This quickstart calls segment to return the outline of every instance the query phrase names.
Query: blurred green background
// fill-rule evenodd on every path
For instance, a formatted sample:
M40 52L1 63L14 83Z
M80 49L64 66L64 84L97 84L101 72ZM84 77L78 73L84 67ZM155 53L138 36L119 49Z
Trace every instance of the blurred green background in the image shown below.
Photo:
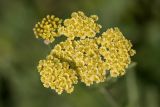
M160 36L160 0L0 0L0 107L160 107ZM99 17L99 22L104 28L100 31L104 31L108 28L118 26L126 37L131 40L137 52L137 54L132 58L135 63L136 61L138 65L129 70L126 75L114 81L96 85L91 87L87 87L83 84L77 85L74 92L71 94L63 94L59 96L52 90L44 88L39 78L40 78L36 68L39 60L44 58L51 50L40 40L35 39L32 29L36 23L48 14L53 14L62 18L66 18L70 16L71 12L80 10L83 11L88 15L96 13Z

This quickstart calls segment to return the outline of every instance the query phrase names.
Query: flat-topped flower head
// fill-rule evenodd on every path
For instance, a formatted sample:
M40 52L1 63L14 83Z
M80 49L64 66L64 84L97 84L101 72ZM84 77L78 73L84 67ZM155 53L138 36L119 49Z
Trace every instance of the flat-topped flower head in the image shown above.
M82 40L73 41L69 40L68 40L57 45L55 47L52 51L52 55L57 56L60 58L67 60L70 62L70 67L75 70L75 71L80 79L80 81L84 83L88 86L89 86L95 82L95 83L104 82L104 81L106 77L106 67L104 62L101 57L101 55L99 52L98 46L95 39L86 39Z
M97 39L98 44L100 44L101 45L100 50L100 52L103 56L105 60L105 62L108 66L107 70L110 70L110 73L112 77L115 77L126 74L125 73L125 70L131 62L131 60L130 56L133 56L135 54L135 50L131 49L132 45L130 41L125 38L118 28L110 28L112 29L108 29L106 32L102 33L102 36Z
M55 37L59 36L60 35L57 30L58 30L59 27L61 27L62 20L57 17L56 17L53 15L49 16L51 15L47 15L47 17L43 18L41 22L38 22L35 26L33 30L36 37L36 38L40 38L39 37L45 40L45 43L49 43L54 41Z
M74 89L74 84L77 84L78 79L76 75L76 72L72 69L69 68L69 63L59 59L53 56L49 55L46 60L41 60L39 61L38 70L41 76L41 80L44 86L44 87L53 89L59 94L60 94L64 91L68 92L66 93L71 93Z
M87 37L94 37L96 34L97 32L98 34L101 27L101 25L97 24L96 21L98 20L98 16L94 15L93 15L89 17L86 16L83 12L79 11L78 12L74 12L71 14L71 18L67 19L64 20L64 26L62 26L59 30L59 32L68 37L68 39L74 39L76 37L80 37L81 39L85 39Z
M88 86L92 85L93 83L97 83L104 82L104 81L106 78L106 70L105 65L103 61L99 52L98 45L96 43L95 39L91 39L87 38L87 39L76 41L75 42L76 46L75 44L75 50L76 54L74 56L74 58L73 58L76 63L77 67L77 71L79 75L81 82L85 83Z
M53 16L48 16L45 18L35 26L34 31L36 37L40 37L44 39L46 43L50 43L54 41L54 38L58 36L63 35L67 37L67 39L56 44L47 57L43 60L39 60L38 70L40 74L42 83L43 83L44 87L50 88L54 90L59 94L64 92L71 93L74 89L74 85L78 83L78 81L83 83L87 86L97 83L104 82L107 76L115 77L124 75L126 69L131 62L131 57L137 52L132 49L132 45L130 41L126 39L118 28L113 28L107 29L107 31L102 33L100 36L96 35L100 31L101 26L95 22L98 20L98 16L92 15L88 18L83 12L79 11L71 13L71 18L63 20L62 24L60 19Z

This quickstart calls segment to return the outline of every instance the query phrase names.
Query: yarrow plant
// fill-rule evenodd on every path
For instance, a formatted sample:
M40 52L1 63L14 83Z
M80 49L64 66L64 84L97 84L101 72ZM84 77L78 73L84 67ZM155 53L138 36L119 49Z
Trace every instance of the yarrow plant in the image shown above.
M108 29L101 34L99 34L101 27L102 29L101 25L96 23L98 19L97 15L86 16L83 12L80 11L72 13L70 18L63 20L53 15L49 15L40 22L36 24L33 30L36 38L40 38L44 39L45 43L48 44L53 43L56 37L65 36L67 39L64 41L62 41L54 46L49 55L47 55L46 59L40 60L37 68L40 74L42 83L43 83L44 87L54 89L59 95L63 92L71 93L74 89L74 85L79 82L83 82L87 86L93 85L91 84L97 83L104 82L108 73L112 77L116 77L121 76L125 74L125 70L131 62L131 58L136 52L132 49L132 45L130 41L125 38L121 32L117 27Z

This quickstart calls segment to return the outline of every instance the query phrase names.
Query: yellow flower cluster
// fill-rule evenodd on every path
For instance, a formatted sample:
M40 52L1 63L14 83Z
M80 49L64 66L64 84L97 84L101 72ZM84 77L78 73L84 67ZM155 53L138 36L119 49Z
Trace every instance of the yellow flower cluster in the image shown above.
M100 52L103 56L106 61L105 62L107 66L107 70L110 70L110 73L112 77L115 77L126 74L125 73L125 70L131 62L130 56L133 56L135 54L135 50L131 49L132 45L131 42L126 39L125 38L121 32L120 32L118 28L114 28L109 29L105 32L102 35L102 36L97 39L98 44L101 45L100 50Z
M131 62L131 56L135 55L135 50L132 49L132 45L130 41L125 38L118 28L111 28L104 32L103 32L101 36L96 37L96 33L98 33L101 27L100 25L95 23L99 18L95 15L88 17L82 12L73 12L70 19L64 20L63 25L59 25L59 27L53 28L52 33L54 32L58 35L63 35L67 37L67 40L61 42L55 46L45 60L39 60L38 70L41 76L41 80L44 86L45 87L53 89L59 94L65 91L70 94L74 89L74 84L78 84L78 78L82 82L89 86L95 83L105 82L106 77L106 73L107 75L109 71L111 77L115 77L120 76L125 74L125 70ZM56 36L49 34L49 38L53 38ZM78 36L81 39L73 39ZM45 40L48 39L44 37Z
M45 41L49 42L49 43L54 41L54 38L60 35L58 32L58 28L61 27L62 20L57 17L56 17L53 15L49 16L51 15L49 15L48 14L46 18L42 18L44 19L40 22L38 22L35 26L35 28L33 28L34 33L36 37L36 38L40 37L44 39Z
M74 70L69 68L69 66L68 62L63 61L58 58L57 58L54 56L49 55L46 60L40 60L38 68L38 72L39 71L41 76L41 80L43 83L44 87L53 89L59 94L60 94L64 91L68 92L66 93L71 93L73 90L74 89L73 84L75 84L79 81L77 79L76 72Z
M71 18L67 19L64 20L64 26L63 26L59 28L59 32L62 32L60 33L68 37L68 39L74 39L76 37L80 37L80 39L85 39L87 37L93 37L97 34L95 33L98 33L101 27L101 25L100 25L96 23L94 23L98 20L98 16L94 15L92 15L89 17L86 16L83 12L79 11L78 12L74 12L71 14Z
M95 39L87 39L89 38L82 40L78 41L74 41L68 40L57 45L55 47L52 51L51 53L53 53L50 55L55 55L62 59L67 60L70 62L75 62L73 63L72 64L72 68L76 70L75 71L79 77L81 81L82 82L83 82L88 86L94 83L95 82L97 83L102 82L105 80L106 72L105 64L101 57L100 53L99 52L98 46Z

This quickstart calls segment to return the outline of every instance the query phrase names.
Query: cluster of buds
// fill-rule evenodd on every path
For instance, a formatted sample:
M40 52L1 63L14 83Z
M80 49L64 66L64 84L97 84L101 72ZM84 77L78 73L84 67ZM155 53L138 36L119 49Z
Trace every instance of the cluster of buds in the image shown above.
M125 70L131 62L131 58L136 52L132 49L132 45L130 41L125 38L118 28L111 28L104 32L100 35L95 35L100 32L101 25L97 24L98 16L92 14L90 17L86 16L83 12L79 11L72 13L70 18L63 20L53 16L48 16L42 20L43 21L35 25L34 32L37 38L40 37L49 43L54 42L55 38L62 35L66 36L67 39L55 45L48 56L43 60L39 60L38 70L40 74L42 83L43 83L44 87L54 89L59 95L63 92L71 93L74 89L74 85L79 82L83 82L87 86L93 85L91 84L97 83L104 82L106 78L106 74L110 74L111 77L121 76L125 74Z

